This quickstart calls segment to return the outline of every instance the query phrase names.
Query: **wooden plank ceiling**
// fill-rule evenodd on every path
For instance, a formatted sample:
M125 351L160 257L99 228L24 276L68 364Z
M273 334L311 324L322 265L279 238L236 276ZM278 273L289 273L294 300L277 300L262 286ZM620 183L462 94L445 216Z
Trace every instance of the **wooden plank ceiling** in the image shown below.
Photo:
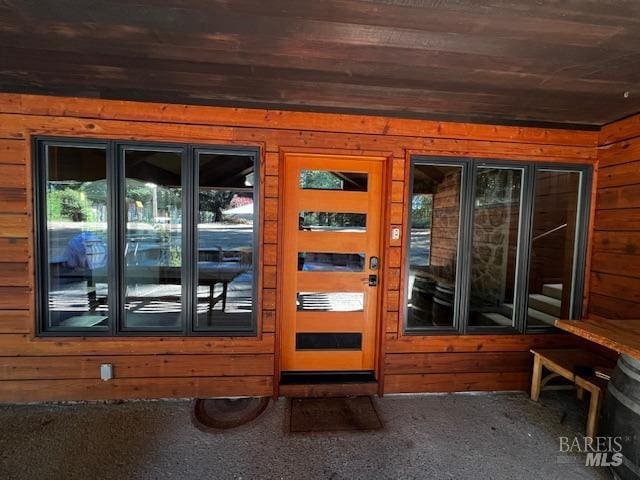
M640 1L603 0L389 0L132 0L4 0L0 2L0 91L50 94L164 102L393 115L404 117L510 124L598 126L640 111Z

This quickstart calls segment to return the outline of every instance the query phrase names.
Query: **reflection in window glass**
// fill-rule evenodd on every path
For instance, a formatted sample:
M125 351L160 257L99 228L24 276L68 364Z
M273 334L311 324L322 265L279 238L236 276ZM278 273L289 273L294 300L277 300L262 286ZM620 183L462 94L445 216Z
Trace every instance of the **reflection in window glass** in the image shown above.
M179 152L143 150L124 150L125 187L124 212L126 216L125 259L125 328L134 329L146 328L181 329L183 272L182 265L182 158Z
M299 183L301 189L322 190L337 190L363 192L367 192L367 173L349 172L341 172L318 170L301 170Z
M521 198L523 171L519 168L503 168L479 167L477 171L476 192L474 203L471 272L471 283L469 321L470 326L512 326L515 318L513 305L514 301L518 240L520 221Z
M253 156L210 153L200 153L198 157L199 173L199 204L198 217L197 315L195 322L195 330L221 330L248 331L252 329L253 321L254 271L254 220L258 214L254 207L254 175L255 169Z
M574 171L546 170L539 169L536 174L529 280L528 313L527 326L538 326L553 325L556 318L569 318L571 311L572 286L573 280L577 215L579 200L581 173Z
M413 180L410 219L410 233L407 328L449 327L453 325L460 209L462 166L431 165L417 164L413 168Z
M99 330L108 328L107 233L107 207L106 154L103 148L92 148L47 146L46 211L48 275L48 328L66 328Z
M362 213L348 213L326 212L300 212L299 219L299 230L310 231L347 232L351 233L366 232L366 214Z
M335 253L313 252L300 252L298 255L298 271L327 271L358 272L364 271L364 267L365 257L364 253L356 254Z
M360 292L299 292L297 295L297 311L324 311L345 312L364 311L364 293Z

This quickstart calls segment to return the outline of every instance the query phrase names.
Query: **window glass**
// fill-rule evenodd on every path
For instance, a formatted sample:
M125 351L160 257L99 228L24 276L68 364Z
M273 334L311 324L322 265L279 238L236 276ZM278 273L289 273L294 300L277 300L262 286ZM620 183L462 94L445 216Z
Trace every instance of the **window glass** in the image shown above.
M364 293L360 292L297 292L297 311L304 311L351 312L360 311L364 311Z
M368 178L367 173L327 171L321 170L302 170L300 173L299 184L301 189L322 190L337 190L363 192L367 192L367 184Z
M79 329L108 330L108 299L110 292L107 271L107 172L106 153L104 148L53 146L46 146L46 266L48 315L46 327L50 329Z
M124 326L128 329L160 329L165 330L182 329L183 274L182 245L182 157L180 152L147 150L124 150L125 189L123 206L126 224L124 260L125 302Z
M521 200L523 173L522 168L508 168L478 167L474 202L471 271L471 283L469 313L469 326L513 326L515 317L514 302L521 208Z
M365 254L361 253L356 254L316 252L300 252L298 255L298 271L321 271L334 272L338 271L347 272L360 272L364 271Z
M579 203L581 172L541 169L536 172L529 279L527 326L552 326L557 318L569 318L571 314L571 305L576 239L577 215Z
M255 259L254 240L255 220L257 216L255 209L254 186L257 181L253 156L210 153L200 153L197 158L199 173L197 227L198 260L197 265L197 315L195 321L195 330L220 330L247 331L253 329Z
M353 233L360 233L366 231L366 214L362 213L315 212L300 212L299 219L299 230L310 231L344 232Z
M413 178L410 219L409 260L407 329L452 327L454 320L454 300L455 296L460 210L462 166L416 164L413 168Z

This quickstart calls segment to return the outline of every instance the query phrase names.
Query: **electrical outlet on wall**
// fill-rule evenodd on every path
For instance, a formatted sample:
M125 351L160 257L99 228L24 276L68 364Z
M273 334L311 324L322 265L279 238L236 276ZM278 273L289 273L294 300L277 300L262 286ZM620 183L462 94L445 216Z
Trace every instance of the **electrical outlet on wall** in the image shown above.
M103 381L107 381L112 379L113 377L113 365L111 364L101 364L100 367L100 376Z

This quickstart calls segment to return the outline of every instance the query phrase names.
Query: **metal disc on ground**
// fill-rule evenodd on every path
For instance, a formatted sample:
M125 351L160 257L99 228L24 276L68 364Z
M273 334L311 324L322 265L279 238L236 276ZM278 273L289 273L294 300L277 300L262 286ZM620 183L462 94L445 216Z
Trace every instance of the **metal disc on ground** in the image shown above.
M218 430L234 428L249 422L256 418L265 410L269 403L270 397L244 397L242 398L225 398L203 399L196 399L193 406L193 419L196 426L203 430Z

